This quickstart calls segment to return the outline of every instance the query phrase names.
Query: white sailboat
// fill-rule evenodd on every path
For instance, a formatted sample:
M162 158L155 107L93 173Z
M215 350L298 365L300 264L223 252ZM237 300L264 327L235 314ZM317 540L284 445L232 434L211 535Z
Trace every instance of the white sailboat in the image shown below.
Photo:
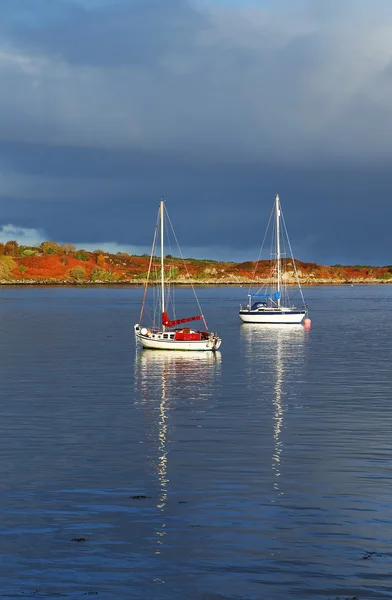
M164 223L167 213L164 200L161 198L158 214L158 221L156 226L148 273L139 321L134 327L136 341L140 343L143 348L165 350L208 351L215 351L221 346L221 338L215 333L209 331L194 289L193 290L200 314L196 316L171 320L168 314L166 287L168 283L165 268L164 245ZM160 321L159 325L155 325L155 317L151 326L142 325L146 295L152 268L158 225L160 230L161 253L160 260L160 289L159 308L158 312ZM205 330L194 329L187 327L177 327L186 323L202 320L204 324Z
M289 240L282 213L279 196L276 194L273 210L269 223L270 224L274 213L275 219L272 220L274 224L273 241L270 257L271 269L268 285L260 288L254 293L248 293L248 303L240 306L239 316L242 321L247 323L294 324L299 324L305 321L311 323L306 317L308 312L305 302ZM288 265L288 260L282 260L286 255L284 242L286 242L291 258L290 268L294 274L297 286L295 292L299 297L299 302L295 304L291 303L295 294L289 292L289 287L286 281L288 277L284 270Z

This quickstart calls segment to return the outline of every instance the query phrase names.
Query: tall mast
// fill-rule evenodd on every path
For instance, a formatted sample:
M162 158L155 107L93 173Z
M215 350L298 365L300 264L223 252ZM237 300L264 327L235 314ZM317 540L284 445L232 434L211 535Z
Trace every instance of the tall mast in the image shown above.
M277 270L277 289L278 295L277 304L280 308L280 302L281 272L281 268L280 245L280 211L279 196L280 195L276 194L275 202L276 218L276 236L277 240L276 245Z
M165 285L164 276L164 200L161 196L160 205L160 221L161 243L161 295L162 305L161 309L162 313L165 312L165 290L164 283ZM163 331L165 331L165 327L163 324Z

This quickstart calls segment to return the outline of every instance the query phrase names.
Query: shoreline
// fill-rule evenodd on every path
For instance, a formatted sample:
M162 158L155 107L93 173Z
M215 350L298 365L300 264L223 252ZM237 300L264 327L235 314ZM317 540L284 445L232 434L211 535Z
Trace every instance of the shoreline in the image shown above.
M0 280L0 287L7 287L11 286L26 287L36 286L45 287L93 287L97 286L104 287L128 286L135 287L145 287L146 281L119 280L121 281L73 281L61 280L57 281L53 280ZM187 281L173 281L170 285L179 287L184 286L191 286L199 287L208 286L213 287L222 286L245 287L253 287L267 285L273 283L267 280L258 280L251 282L248 280L224 280L207 280L203 281L191 279ZM300 281L300 285L304 287L342 285L346 286L369 285L387 285L392 283L392 280L383 280L375 278L370 279L357 279L349 280L315 279L311 281ZM298 285L295 282L290 282L285 284L290 287Z

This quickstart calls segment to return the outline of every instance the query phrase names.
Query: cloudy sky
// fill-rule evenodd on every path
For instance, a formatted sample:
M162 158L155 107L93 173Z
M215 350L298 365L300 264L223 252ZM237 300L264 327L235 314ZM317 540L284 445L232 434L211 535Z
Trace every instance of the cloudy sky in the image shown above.
M150 247L159 199L164 196L184 254L218 259L243 260L256 258L276 191L280 196L296 258L328 264L392 264L391 224L392 220L392 0L0 0L0 238L35 243L48 239L85 246L142 252Z

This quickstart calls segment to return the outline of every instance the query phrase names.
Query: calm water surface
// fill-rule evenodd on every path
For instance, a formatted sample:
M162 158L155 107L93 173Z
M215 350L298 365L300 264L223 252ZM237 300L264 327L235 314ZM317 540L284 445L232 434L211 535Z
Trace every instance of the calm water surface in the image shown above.
M246 288L200 288L198 295L211 328L218 330L224 341L217 354L135 351L133 324L137 322L142 292L141 288L1 288L0 293L0 478L1 500L0 556L0 597L133 599L260 600L360 598L392 598L392 285L305 288L313 328L241 325L237 315L239 302L246 299ZM188 291L181 288L176 295L187 304Z

